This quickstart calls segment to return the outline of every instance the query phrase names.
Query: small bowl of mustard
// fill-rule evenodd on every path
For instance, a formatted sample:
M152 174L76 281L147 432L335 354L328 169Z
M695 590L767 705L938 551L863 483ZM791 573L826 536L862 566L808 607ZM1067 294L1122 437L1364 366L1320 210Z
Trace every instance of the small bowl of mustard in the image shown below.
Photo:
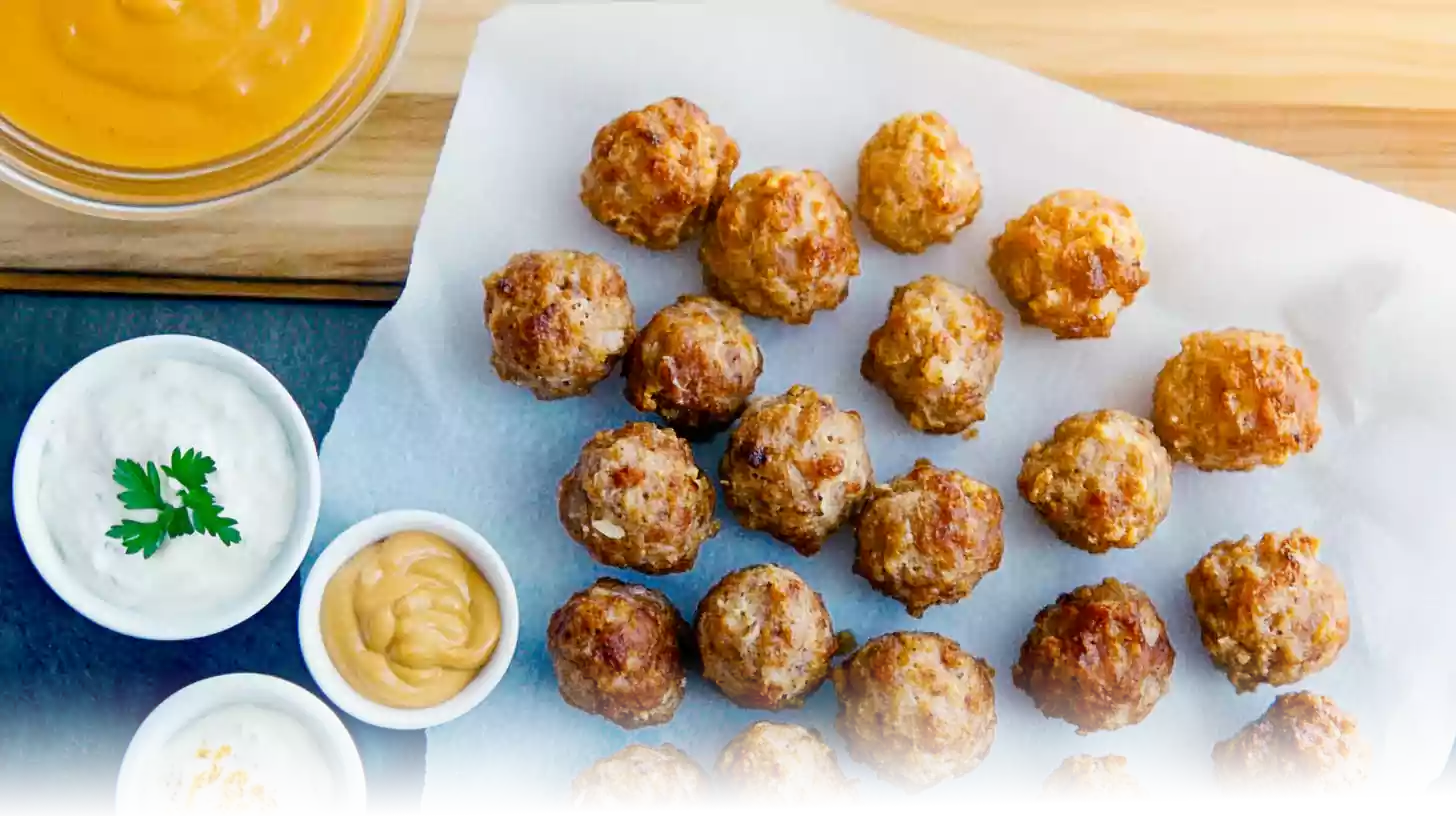
M519 635L519 613L514 584L505 563L483 536L458 520L430 511L396 510L369 517L340 534L320 554L304 584L299 616L299 636L306 665L321 690L339 708L356 719L385 729L416 730L444 724L474 709L495 689L510 665Z

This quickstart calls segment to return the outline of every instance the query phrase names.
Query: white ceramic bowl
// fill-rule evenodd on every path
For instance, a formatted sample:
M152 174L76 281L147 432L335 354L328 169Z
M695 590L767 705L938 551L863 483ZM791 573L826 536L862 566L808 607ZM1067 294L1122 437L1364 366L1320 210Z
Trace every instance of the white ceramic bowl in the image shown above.
M144 721L134 736L124 756L119 774L116 795L116 812L122 816L151 814L145 800L150 773L156 773L155 759L179 731L204 716L225 707L236 705L255 705L285 714L304 727L314 738L334 776L339 798L334 813L362 814L365 808L366 784L362 763L355 744L342 723L329 707L308 691L290 682L271 676L255 674L230 674L205 679L176 692L157 707Z
M421 729L444 724L472 710L491 693L506 673L516 648L519 629L519 613L515 587L506 565L485 538L465 524L441 514L417 510L395 510L370 517L343 532L326 547L310 571L304 585L299 616L299 633L303 656L311 674L323 693L339 708L359 720L380 727L399 730ZM323 592L329 580L347 561L365 547L404 530L434 533L457 547L481 572L495 593L500 606L501 634L495 650L476 678L454 697L437 706L417 709L392 708L365 698L348 683L334 665L324 646L320 621Z
M28 555L42 577L71 608L100 625L123 634L150 640L184 640L207 636L226 630L252 617L276 597L294 576L311 542L319 511L321 495L319 464L314 440L302 412L282 384L265 368L250 357L222 343L188 335L155 335L121 342L98 351L78 363L52 385L35 408L21 436L14 463L12 504L19 532ZM278 420L293 453L298 489L295 514L288 535L271 563L247 592L215 609L190 615L162 614L120 606L97 594L67 565L50 534L39 506L40 467L50 433L62 414L93 387L106 380L119 367L132 367L163 360L179 360L209 366L239 378L269 407Z

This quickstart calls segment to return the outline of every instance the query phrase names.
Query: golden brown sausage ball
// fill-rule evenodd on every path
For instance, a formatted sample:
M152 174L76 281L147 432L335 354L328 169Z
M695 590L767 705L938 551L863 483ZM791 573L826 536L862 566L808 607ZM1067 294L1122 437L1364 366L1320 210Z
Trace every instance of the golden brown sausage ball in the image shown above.
M598 255L564 250L515 254L504 267L484 280L486 324L493 340L492 363L502 380L527 388L543 401L583 395L608 375L618 359L624 355L635 337L635 315L625 282L617 266Z
M635 744L595 763L577 776L572 785L572 804L578 807L592 809L680 806L697 804L707 787L707 777L697 763L676 747L668 744L657 747Z
M737 309L712 298L687 295L656 313L639 334L624 362L627 399L637 410L656 413L675 429L689 437L707 436L727 428L744 410L763 369L763 358L759 345Z
M816 731L795 724L756 722L736 736L724 749L718 759L716 769L719 779L734 793L748 799L776 804L813 804L842 797L853 785L843 774L833 750Z
M835 728L845 740L851 757L874 768L881 778L911 790L926 788L973 771L989 753L996 731L994 671L987 663L964 652L955 641L935 633L897 632L874 638L834 669L833 680L840 706Z
M1319 383L1303 362L1301 351L1287 344L1282 335L1255 331L1227 329L1194 333L1183 338L1181 351L1166 362L1155 382L1153 419L1156 431L1173 457L1204 470L1249 470L1261 465L1278 466L1295 454L1312 450L1320 439L1322 429L1318 420Z
M1003 552L1002 502L995 488L972 479L959 471L938 469L922 458L909 473L875 489L857 521L857 555L853 569L878 591L903 603L911 616L920 617L931 605L954 603L968 596L987 573L999 568Z
M1294 683L1333 664L1348 640L1350 624L1345 588L1333 569L1317 560L1320 541L1298 529L1288 535L1266 533L1256 542L1248 538L1216 543L1185 577L1202 633L1202 640L1211 657L1239 692L1254 691L1261 682L1276 686Z
M832 398L822 396L808 386L796 385L783 395L753 402L733 432L719 467L726 502L744 528L765 531L808 557L816 554L829 536L854 516L873 485L873 471L865 443L863 423L858 412L838 410Z
M1163 621L1148 596L1135 586L1109 578L1096 586L1081 586L1040 611L1021 649L1018 662L1013 666L1013 684L1029 695L1043 715L1064 720L1076 726L1080 734L1125 727L1142 721L1169 688L1175 655Z
M899 253L921 253L933 243L949 243L958 230L970 224L982 205L982 186L970 152L961 142L953 126L937 112L905 114L882 125L861 150L859 163L857 210L878 242Z
M705 282L712 294L755 316L779 319L791 324L808 324L816 311L836 308L847 296L850 279L860 274L859 251L848 210L826 177L814 170L794 171L772 168L739 178L708 227L700 252Z
M1126 769L1127 759L1113 754L1099 757L1083 754L1067 758L1045 781L1043 789L1047 795L1054 797L1106 799L1132 796L1140 793L1140 787L1136 780Z
M678 642L687 625L663 593L604 577L572 597L549 618L548 651L551 656L561 696L566 703L588 713L599 715L627 729L663 724L672 718L685 693L686 679Z
M1087 190L1063 190L1044 197L1018 219L1008 222L1004 232L994 240L988 266L1003 292L1020 314L1022 322L1050 330L1060 339L1110 336L1120 310L1131 304L1139 290L1150 281L1141 264L1145 247L1143 236L1129 208L1118 200Z
M885 322L871 334L861 365L862 376L885 391L913 428L927 433L960 434L985 417L985 402L991 392L1002 357L1003 320L1000 312L975 293L930 274L895 290Z
M685 99L673 97L623 115L601 128L594 139L591 160L582 174L580 198L595 219L635 243L657 250L669 250L696 234L713 214L730 188L731 176L739 160L739 148L721 127L713 125L700 107Z
M1133 548L1150 536L1170 511L1172 495L1172 460L1154 432L1152 422L1117 409L1076 414L1058 424L1051 438L1034 444L1025 454L1017 489L1061 540L1090 553L1104 553L1113 548Z
M1214 772L1221 782L1232 787L1263 789L1294 789L1309 792L1334 792L1359 787L1369 777L1370 749L1359 734L1356 721L1340 709L1328 698L1307 691L1278 696L1265 714L1229 739L1216 744L1213 750Z

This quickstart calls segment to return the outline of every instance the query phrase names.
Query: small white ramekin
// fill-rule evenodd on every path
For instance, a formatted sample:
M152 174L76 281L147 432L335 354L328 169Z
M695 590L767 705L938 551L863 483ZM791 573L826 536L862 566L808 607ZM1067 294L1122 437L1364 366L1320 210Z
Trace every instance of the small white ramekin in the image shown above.
M116 789L116 812L121 816L143 816L152 812L146 799L148 779L155 770L156 759L171 739L181 730L204 716L228 706L253 705L274 710L290 717L307 729L323 752L336 782L338 799L333 813L363 814L366 802L366 782L363 766L356 746L340 719L316 696L293 683L267 675L240 673L212 677L190 685L169 697L146 718L133 737L123 758Z
M121 342L96 352L75 365L51 386L32 412L20 440L14 463L12 501L17 527L28 555L45 582L73 609L98 624L119 633L150 640L186 640L216 634L249 619L274 599L295 575L311 543L320 508L321 492L319 461L314 439L302 412L287 390L266 368L242 352L215 341L189 335L155 335ZM39 506L39 475L46 444L57 419L92 388L122 369L165 360L178 360L208 366L240 378L269 407L281 425L294 457L298 489L295 514L288 536L271 564L248 592L212 611L187 615L166 615L122 607L96 594L67 566L50 534Z
M485 538L465 524L442 514L417 510L394 510L376 515L359 522L335 538L320 555L305 580L299 614L299 636L306 665L321 690L340 709L359 720L385 729L414 730L437 726L460 717L480 704L496 687L511 664L519 633L519 611L514 583L502 559ZM458 548L481 572L499 600L502 634L492 655L475 679L454 697L439 705L417 709L394 708L369 700L352 687L334 665L324 645L321 624L322 597L327 584L337 571L363 548L405 530L434 533Z

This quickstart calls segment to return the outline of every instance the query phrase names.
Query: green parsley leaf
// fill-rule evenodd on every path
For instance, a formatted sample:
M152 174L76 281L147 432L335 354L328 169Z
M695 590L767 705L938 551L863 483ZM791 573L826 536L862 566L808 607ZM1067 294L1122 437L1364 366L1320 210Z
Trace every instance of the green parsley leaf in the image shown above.
M174 448L169 465L164 465L161 470L190 491L205 490L206 477L217 469L214 460L191 448L184 453L178 448Z
M161 510L169 506L162 495L160 477L154 464L149 461L145 469L136 461L118 459L115 463L113 478L125 490L117 496L127 510Z
M158 515L151 523L125 519L107 531L106 536L120 541L128 554L142 554L144 558L152 558L166 539L197 533L203 533L217 538L226 546L241 542L236 520L222 515L224 511L206 485L207 477L216 471L216 462L195 449L173 448L169 463L159 469L183 487L178 495L182 506L174 506L163 497L160 472L154 462L148 462L145 468L133 460L117 460L113 477L125 490L118 497L127 510L156 510Z
M150 558L158 551L163 539L167 534L167 523L162 521L160 515L158 521L148 522L141 522L133 520L125 520L109 529L106 536L115 539L119 539L128 554L142 554L144 558ZM177 511L170 508L162 512L169 515Z

